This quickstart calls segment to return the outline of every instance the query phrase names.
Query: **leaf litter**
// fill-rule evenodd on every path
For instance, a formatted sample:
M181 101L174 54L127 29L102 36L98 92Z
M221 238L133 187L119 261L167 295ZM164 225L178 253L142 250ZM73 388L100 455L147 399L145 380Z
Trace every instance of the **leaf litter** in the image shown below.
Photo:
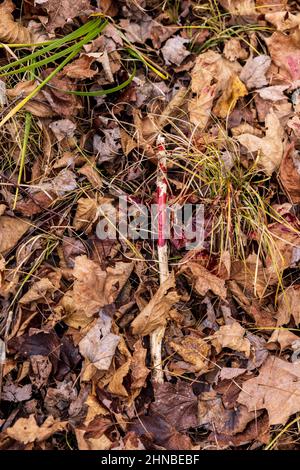
M299 448L296 419L300 411L299 209L300 193L300 11L297 2L257 0L201 2L163 2L152 0L92 2L88 0L51 0L23 3L4 0L0 6L1 73L0 100L0 448L27 450L121 450L164 449L169 450ZM145 237L99 236L100 231L109 234L127 218L126 208L112 218L120 199L130 206L133 221L144 211L162 198L155 185L165 183L169 206L191 204L194 208L188 226L196 228L195 206L203 205L202 244L189 248L188 230L178 231L173 217L167 247L167 269L162 273L161 253L162 239L156 240L151 231ZM153 360L153 345L160 333L159 362Z

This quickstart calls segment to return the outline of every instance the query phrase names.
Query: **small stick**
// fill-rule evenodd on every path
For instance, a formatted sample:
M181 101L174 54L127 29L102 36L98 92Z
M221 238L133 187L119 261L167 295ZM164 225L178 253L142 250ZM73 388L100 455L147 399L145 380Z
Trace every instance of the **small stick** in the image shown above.
M166 168L167 160L167 156L163 137L159 135L157 139L158 149L157 157L158 159L157 185L158 205L158 240L157 244L160 284L163 284L169 276L168 261L168 247L165 235L166 231L167 215L166 207L167 201L167 173ZM151 333L150 339L151 353L153 372L153 380L158 383L163 383L164 379L163 375L162 360L162 342L165 330L165 326L161 326Z

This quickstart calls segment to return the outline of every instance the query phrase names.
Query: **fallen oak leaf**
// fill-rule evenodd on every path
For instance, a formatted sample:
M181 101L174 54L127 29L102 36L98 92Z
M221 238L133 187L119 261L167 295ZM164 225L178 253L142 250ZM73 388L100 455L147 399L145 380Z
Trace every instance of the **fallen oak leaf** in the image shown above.
M277 326L281 326L290 322L292 316L297 326L300 324L300 286L290 286L279 296L278 301L278 310L276 315L277 319Z
M261 138L251 134L243 134L236 137L237 140L250 152L254 152L261 151L258 161L259 165L267 175L271 175L274 171L278 169L282 161L284 148L283 142L284 132L282 125L273 110L266 116L265 125L266 123L266 132L265 137Z
M245 83L246 87L250 90L256 88L260 88L269 84L266 78L266 74L271 64L271 58L265 55L261 55L254 58L250 57L243 68L240 74L240 79Z
M110 332L111 324L111 319L108 320L104 318L100 317L94 326L93 326L79 343L79 352L92 363L95 367L101 371L107 371L109 368L117 346L120 340L120 337Z
M78 79L82 80L94 77L98 72L98 70L94 70L90 68L91 64L96 60L95 57L84 54L83 55L69 64L63 69L63 73L68 77L74 79Z
M236 321L230 324L221 326L219 330L212 335L211 340L212 345L216 348L218 354L223 348L229 348L236 351L244 352L246 357L250 357L250 341L244 337L246 330Z
M231 436L241 432L246 428L247 424L255 418L255 413L252 411L248 411L246 406L236 406L232 409L227 409L225 408L221 397L216 394L213 390L212 392L203 392L199 398L198 405L198 426L203 426L207 429L211 430L215 432Z
M76 231L82 229L88 233L91 229L93 223L97 220L98 216L98 205L95 199L82 197L77 200L77 206L75 214L73 221L73 225Z
M202 89L211 85L214 79L216 82L216 93L222 91L226 88L228 81L232 75L240 73L241 67L238 62L231 62L223 57L222 55L213 51L208 51L197 56L194 67L191 73L191 88L193 93L201 93Z
M51 294L60 288L59 287L61 277L61 273L57 272L54 272L49 275L49 277L45 277L34 283L26 293L22 296L20 300L19 299L20 304L28 304L28 303L40 300L46 300L46 295Z
M159 414L165 417L166 420L178 431L183 431L192 428L198 427L198 418L197 414L198 406L198 401L196 396L193 391L191 383L178 380L176 384L173 384L168 382L160 384L156 382L154 389L155 401L150 406L150 413ZM176 403L176 407L174 407L174 403Z
M294 204L298 204L300 201L300 157L299 152L295 150L294 145L290 145L287 149L284 155L280 166L279 173L279 177L282 184L285 190L288 194Z
M55 420L52 416L48 416L44 422L40 427L35 420L34 414L32 414L27 418L19 418L12 427L7 428L5 432L10 437L24 444L27 444L31 442L41 442L47 439L56 433L62 431L66 429L68 424L67 421L63 421Z
M117 262L114 268L109 266L104 272L100 267L99 264L94 261L88 259L86 255L75 257L74 273L75 280L73 288L73 297L76 310L88 317L92 316L99 311L99 309L114 302L130 275L133 268L133 263Z
M272 334L267 343L267 344L271 346L275 344L273 343L277 343L280 345L280 349L281 351L289 347L293 348L293 344L298 344L299 342L299 337L287 329L275 329ZM269 349L273 349L272 347Z
M128 373L130 368L131 363L131 359L129 359L120 367L116 370L111 378L107 389L110 393L123 397L128 397L128 393L126 389L123 384L123 380Z
M49 32L54 32L55 29L63 27L67 22L76 17L84 14L88 15L92 11L90 3L88 0L75 0L77 1L69 0L37 0L36 3L42 4L43 8L47 10L49 20L47 23L46 27Z
M208 358L209 357L211 348L207 341L195 336L190 335L183 338L180 338L179 342L172 341L169 343L173 350L181 356L184 360L186 362L192 365L191 371L198 373L205 373L208 371L208 367L209 363Z
M274 32L271 37L265 39L270 54L272 59L276 66L280 67L280 70L286 74L286 82L290 84L290 80L296 80L300 79L300 58L299 39L297 34L286 35L280 32ZM281 76L285 74L280 73Z
M224 280L211 273L205 268L200 264L194 261L191 261L180 268L178 274L184 274L191 278L193 282L193 287L199 295L204 296L210 290L216 295L220 297L225 300L227 293Z
M269 356L262 366L258 377L253 378L243 383L243 388L238 397L237 401L247 407L249 411L253 411L266 409L269 415L270 425L284 425L290 416L300 411L300 363L290 363L275 356Z
M14 218L8 216L2 215L0 218L0 254L4 254L14 247L22 237L29 229L31 226L30 222L25 219Z
M139 334L143 336L148 335L158 327L165 325L169 311L175 303L179 301L180 297L175 290L175 276L173 272L168 278L159 288L151 300L142 310L134 320L131 325L134 336Z
M207 124L210 117L214 99L215 97L216 85L212 85L203 88L199 94L188 102L188 107L189 115L191 123L200 128L204 128Z

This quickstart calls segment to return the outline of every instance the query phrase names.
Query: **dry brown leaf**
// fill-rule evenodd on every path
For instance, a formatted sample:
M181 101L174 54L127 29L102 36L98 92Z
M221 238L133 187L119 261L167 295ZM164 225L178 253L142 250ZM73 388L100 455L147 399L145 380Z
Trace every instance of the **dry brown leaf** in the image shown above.
M56 138L58 142L61 142L64 138L73 137L74 133L76 129L76 124L70 120L68 119L61 119L61 120L50 122L49 127L52 131Z
M167 382L161 384L157 383L154 388L155 400L150 407L151 415L152 413L164 416L167 421L178 431L184 431L190 428L196 428L198 425L197 409L198 407L196 395L193 392L192 383L179 380L175 384Z
M147 349L143 347L142 341L140 338L134 345L134 351L132 356L131 367L132 382L131 387L134 391L139 390L145 385L147 377L150 371L145 365L147 353Z
M200 128L200 129L204 128L207 124L211 114L211 110L213 105L213 103L215 96L216 85L212 85L203 88L199 94L188 102L188 109L191 123Z
M4 216L0 216L0 254L4 254L8 251L13 248L22 237L29 229L31 226L30 222L25 219L20 219L7 216L2 215Z
M300 23L300 16L299 14L295 15L289 12L285 11L277 11L279 12L268 13L265 15L265 19L270 23L275 26L278 31L284 31L298 27L299 27Z
M94 199L81 197L77 202L77 207L75 215L73 221L73 225L76 230L84 229L88 234L90 230L93 223L97 220L98 216L97 212L98 206L97 202Z
M275 101L285 100L288 98L282 93L290 87L287 85L273 85L275 86L271 86L259 89L257 92L262 99L277 102Z
M214 114L222 118L226 118L230 112L232 112L236 105L239 98L246 96L248 92L246 87L236 75L233 75L229 80L227 86L222 95L217 102L213 110Z
M16 8L12 0L4 0L0 6L0 40L5 43L12 44L12 43L27 44L32 42L32 39L30 31L19 23L14 20L12 13Z
M276 342L280 344L280 349L283 350L291 346L293 346L293 343L299 343L299 337L287 329L275 329L272 334L268 341L268 344L276 343Z
M249 422L256 417L252 411L249 412L245 406L236 406L231 409L226 409L223 404L221 397L216 396L216 392L205 392L200 395L200 398L198 404L198 426L203 426L215 432L227 435L234 435L243 431Z
M247 58L248 56L248 52L241 45L240 41L236 38L233 38L225 42L224 49L223 53L224 53L225 58L233 62L237 60L237 59L241 59L243 60Z
M279 326L290 323L291 315L298 327L300 323L300 286L290 286L279 296L278 301L278 309L276 317L277 317L277 325Z
M93 188L98 189L102 188L102 179L94 163L94 166L92 161L88 163L86 163L83 167L78 170L78 173L85 176L91 184Z
M170 64L180 65L186 57L190 56L190 52L185 48L184 44L189 43L189 40L181 37L182 36L175 36L175 37L168 39L165 44L162 48L161 51L163 55L166 65L172 65Z
M107 389L109 392L122 397L127 397L128 393L126 389L123 384L123 380L128 373L130 368L131 360L127 360L124 364L115 371L109 383L108 389Z
M282 125L273 110L266 116L265 125L266 123L266 133L265 137L261 138L251 134L243 134L237 137L237 140L250 152L255 152L260 151L259 160L259 164L266 174L271 175L274 171L278 169L282 160L284 148L283 142L284 132Z
M269 270L263 267L262 263L256 254L252 254L244 261L236 261L232 263L231 276L231 280L237 281L246 291L252 291L260 297L262 297L267 289L268 285L272 285L278 283L278 275L274 274L274 270Z
M59 287L61 275L59 272L55 272L47 277L43 278L33 284L23 297L18 301L22 304L25 304L36 301L41 300L46 300L46 296L56 291Z
M47 439L55 433L65 430L67 426L67 421L63 421L55 420L52 415L47 417L47 418L41 426L38 426L33 413L27 418L19 418L12 427L7 428L6 433L8 436L16 440L25 444L36 441L41 442Z
M281 12L288 9L287 8L288 0L256 0L256 4L258 12L262 13L261 14L280 11Z
M241 70L241 65L237 62L232 62L222 57L222 55L213 51L208 51L197 56L194 67L191 73L191 88L194 93L201 93L202 89L211 85L214 79L216 82L216 93L225 89L228 81L233 74L238 74Z
M40 93L41 93L44 99L46 99L49 104L51 110L63 118L68 118L77 114L82 107L81 101L80 97L73 94L66 93L66 91L74 91L75 87L73 81L64 75L63 72L60 72L51 79L48 86L43 87ZM42 74L43 78L45 78L53 72L53 68L45 69Z
M106 271L101 270L100 266L95 262L88 259L86 255L82 255L75 258L74 274L75 280L73 288L73 298L76 310L81 311L83 315L90 317L99 311L100 308L113 303L129 277L133 268L133 263L118 262L114 268L108 267Z
M294 204L298 204L300 201L300 155L298 151L296 151L293 145L290 145L286 151L282 160L279 172L280 181Z
M209 363L207 359L208 359L210 352L210 347L208 343L202 339L198 337L189 335L182 338L177 342L172 341L168 344L184 359L184 361L192 365L191 371L199 373L199 372L203 373L207 372Z
M231 380L247 372L247 369L232 367L222 367L222 368L220 371L219 380Z
M95 58L85 54L82 55L82 56L66 66L63 70L63 73L70 78L77 79L88 79L94 77L98 71L90 68L91 64L95 61Z
M300 411L300 363L290 363L275 356L269 356L262 366L258 377L253 378L243 383L243 391L239 394L238 401L247 407L249 411L256 411L262 409L267 409L270 421L270 425L284 425L290 416Z
M256 16L257 14L255 2L255 0L219 0L219 2L230 14L238 16Z
M269 84L266 78L266 74L271 64L271 58L265 55L261 55L254 58L250 57L243 68L240 74L240 79L244 82L248 89L260 88Z
M43 7L47 10L49 20L46 26L48 31L53 32L57 28L62 27L69 21L77 16L81 16L92 12L89 0L36 0L36 3L41 3Z
M226 325L221 326L219 330L211 337L211 341L212 345L216 348L217 354L224 348L229 348L236 351L244 352L246 357L250 357L250 343L248 339L244 337L246 331L239 323L234 321L233 323Z
M188 263L183 265L179 271L179 274L183 273L192 279L193 283L193 287L199 295L204 296L210 290L216 295L221 297L222 299L226 299L227 292L224 280L211 273L199 263L192 261Z
M284 71L286 75L286 82L290 84L290 80L296 80L300 79L300 56L299 39L297 35L286 35L280 32L274 32L272 36L266 39L267 46L273 62L279 67L281 72L280 77L284 76Z
M166 323L168 314L173 305L178 302L180 298L175 289L175 277L173 272L169 277L159 288L153 297L143 310L137 316L132 323L132 330L135 335L139 334L143 336L148 335L158 327L163 325Z
M108 316L102 315L79 343L79 349L84 358L88 359L95 367L101 371L107 371L111 364L117 346L120 340L120 337L110 332L111 326L111 318Z

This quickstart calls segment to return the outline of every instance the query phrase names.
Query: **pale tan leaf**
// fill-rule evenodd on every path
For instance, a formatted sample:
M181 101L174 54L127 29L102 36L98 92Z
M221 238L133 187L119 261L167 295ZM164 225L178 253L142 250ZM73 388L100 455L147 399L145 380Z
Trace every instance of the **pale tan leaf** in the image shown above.
M246 357L249 357L250 353L250 341L246 338L244 336L246 332L244 328L237 322L233 322L233 323L226 325L221 326L219 330L211 337L211 343L216 349L218 354L223 348L229 348L235 351L244 352Z
M191 123L200 128L201 129L205 127L210 117L213 102L215 95L216 85L212 85L203 88L199 94L188 102L188 109Z
M269 68L271 64L271 58L265 55L261 55L254 58L250 57L243 68L240 74L240 79L244 82L248 89L259 88L265 86L269 83L266 78L266 73Z
M97 218L97 210L98 206L96 201L94 199L81 197L77 202L77 207L75 215L73 221L73 225L76 230L82 229L87 230L91 225Z
M150 334L153 331L166 323L167 317L169 312L172 307L180 298L175 289L175 277L173 272L169 277L159 288L153 297L143 310L139 314L132 323L132 330L134 335L139 334L143 336Z
M123 384L123 380L128 373L130 368L131 360L127 360L124 364L115 371L109 383L108 390L109 392L122 397L127 397L128 393L126 389Z
M104 272L97 263L88 259L86 255L75 257L74 275L75 279L73 290L73 297L75 306L77 311L81 311L83 315L90 317L99 311L99 309L114 302L118 294L123 287L131 273L133 267L133 263L118 262L115 267L109 267Z
M280 326L289 323L292 316L297 326L300 324L300 286L291 286L286 289L279 297L278 302L278 309L276 317L277 317L277 325Z
M266 117L265 123L266 125L266 135L262 138L249 134L243 134L237 137L237 139L242 145L246 147L249 152L255 152L260 151L259 158L259 164L266 174L271 175L274 171L278 169L282 160L284 148L283 142L284 130L279 120L273 110Z
M52 273L52 275L48 277L43 278L33 284L23 297L18 301L22 304L26 304L35 301L46 299L46 294L51 294L56 291L59 287L60 277L61 279L61 275L58 271L57 273Z
M204 296L210 290L216 295L221 297L222 299L226 299L227 291L225 285L225 281L217 276L209 272L207 269L197 262L192 261L188 263L183 265L179 271L179 274L183 273L192 279L193 283L193 287L199 295Z
M192 365L191 371L204 373L207 372L209 363L207 359L208 359L210 352L210 347L208 343L202 339L198 337L189 335L182 338L177 342L171 340L170 345L184 360L184 361Z
M249 411L256 411L262 409L267 409L270 421L270 425L284 425L290 416L300 411L300 363L290 363L275 356L269 356L262 366L258 377L253 378L243 383L243 391L239 394L238 401L247 407Z
M4 216L0 216L0 253L5 254L9 250L13 248L22 237L29 229L31 226L30 222L25 219L14 218L2 215Z
M29 30L25 27L15 21L12 13L15 9L15 6L12 0L4 0L0 7L0 41L6 43L10 44L15 43L32 43L32 38Z
M216 86L216 93L225 89L228 81L233 74L238 74L241 70L241 65L237 62L232 62L222 57L222 55L211 50L197 56L194 67L191 73L191 88L194 93L201 93L202 89L211 85L214 79L217 81Z
M148 375L150 371L145 364L147 352L147 349L143 347L142 341L140 338L134 345L134 350L131 363L131 367L132 383L131 388L135 390L140 389L144 386Z
M19 418L12 427L9 427L6 431L7 435L12 438L20 442L26 444L30 442L41 442L47 439L55 433L62 431L66 428L68 423L65 421L54 420L53 416L48 416L47 418L41 426L38 425L33 414L32 414L27 418Z
M112 319L110 315L101 309L99 317L94 325L89 330L79 343L79 349L82 355L95 367L100 370L104 370L105 371L109 369L111 362L121 338L117 335L111 333Z

